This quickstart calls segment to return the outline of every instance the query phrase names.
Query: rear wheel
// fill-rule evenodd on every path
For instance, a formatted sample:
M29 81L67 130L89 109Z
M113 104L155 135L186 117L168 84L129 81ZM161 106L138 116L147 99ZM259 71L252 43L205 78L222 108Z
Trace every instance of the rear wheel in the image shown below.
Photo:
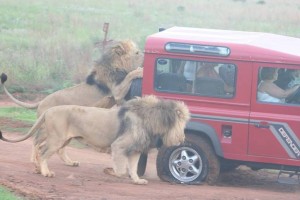
M209 184L213 184L217 181L220 171L220 164L218 158L215 153L210 144L209 141L199 136L188 134L186 136L186 140L184 144L179 146L173 147L164 147L160 148L157 157L157 163L156 161L158 175L162 180L172 182L179 183L194 184L198 184L202 182L206 182Z

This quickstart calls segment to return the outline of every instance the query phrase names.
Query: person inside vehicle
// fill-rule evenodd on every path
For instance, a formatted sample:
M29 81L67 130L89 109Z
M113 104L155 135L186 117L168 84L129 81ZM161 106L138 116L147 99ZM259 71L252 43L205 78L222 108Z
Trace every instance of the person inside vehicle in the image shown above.
M193 92L193 86L195 79L203 77L222 80L224 83L224 91L227 93L231 93L231 95L234 91L234 85L230 86L223 80L215 69L215 67L219 64L217 63L204 62L190 61L186 61L184 65L181 66L177 72L179 74L183 74L185 78L187 83L187 87L189 92Z
M215 68L218 64L219 63L215 63L203 62L201 67L198 69L197 74L197 78L204 77L208 77L210 78L222 80L222 81L224 84L224 91L227 93L233 93L234 91L234 87L227 84L220 76L216 71ZM232 78L234 78L233 76Z
M280 68L262 67L260 73L260 78L261 80L258 86L258 90L257 97L259 101L268 102L280 103L284 103L286 98L294 93L298 89L300 85L296 85L291 88L284 90L277 86L277 85L273 82L277 80L278 76L278 69Z
M199 68L197 72L197 77L208 77L213 78L220 79L220 78L219 74L215 71L214 67L217 66L217 63L213 63L203 62L201 66Z
M184 64L184 69L183 73L185 78L186 78L186 80L191 82L194 81L195 77L195 74L197 66L197 62L195 61L186 61L185 66Z
M208 63L192 61L186 61L183 72L184 76L185 77L187 81L189 81L193 82L195 79L196 78L201 77L220 78L218 73L216 72L214 68L217 64L215 63Z
M291 70L291 78L290 82L289 82L287 87L290 88L291 88L296 85L299 84L300 84L300 70L296 69L292 69L294 70Z

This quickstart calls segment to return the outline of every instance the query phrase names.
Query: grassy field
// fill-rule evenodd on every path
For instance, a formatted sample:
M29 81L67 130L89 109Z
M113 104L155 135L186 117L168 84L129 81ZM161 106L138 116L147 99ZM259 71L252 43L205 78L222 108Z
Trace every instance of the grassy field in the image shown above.
M0 117L13 118L11 119L19 120L30 123L33 123L36 119L36 112L35 110L31 110L19 107L3 107L1 108L0 109Z
M2 187L0 187L0 194L1 200L18 200L22 198L19 198L9 192L9 191Z
M100 57L100 50L94 44L102 41L104 35L102 29L103 23L110 22L109 39L133 39L142 49L147 35L157 32L159 27L183 26L209 28L255 31L277 33L296 37L300 37L300 28L299 24L300 14L300 2L296 0L192 0L185 1L181 0L166 0L159 2L152 0L114 0L110 1L102 0L54 0L50 1L28 0L0 0L0 73L4 72L9 75L8 85L11 91L46 91L51 92L74 84L83 80L94 60Z

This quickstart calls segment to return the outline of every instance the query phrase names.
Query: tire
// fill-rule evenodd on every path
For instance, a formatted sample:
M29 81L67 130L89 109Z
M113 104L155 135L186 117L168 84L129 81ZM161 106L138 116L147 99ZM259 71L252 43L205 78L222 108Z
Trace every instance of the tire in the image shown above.
M179 146L167 147L164 146L160 148L158 153L156 162L157 170L157 174L161 180L166 181L173 183L194 184L200 184L204 182L210 185L212 185L216 183L218 179L220 171L220 164L219 160L210 144L210 142L202 137L190 134L186 134L186 139L184 144Z
M125 97L126 102L127 101L134 98L138 96L139 97L143 96L142 95L142 78L137 78L133 80L132 81L132 82L129 90Z
M145 174L147 162L148 154L144 153L142 153L139 159L137 172L138 176L143 176Z

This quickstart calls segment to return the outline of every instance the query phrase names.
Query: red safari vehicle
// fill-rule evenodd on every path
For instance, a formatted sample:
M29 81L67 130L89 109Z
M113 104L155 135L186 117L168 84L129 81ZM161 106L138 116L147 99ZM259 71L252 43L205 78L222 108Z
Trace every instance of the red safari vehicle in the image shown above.
M163 180L174 182L193 184L201 182L212 184L217 181L220 171L235 168L239 165L245 165L255 169L279 169L281 173L288 173L297 177L299 183L300 159L300 104L298 88L300 83L300 39L267 33L175 27L150 35L147 39L145 47L144 72L142 90L143 95L152 94L164 98L184 101L189 107L191 114L191 119L186 128L186 142L179 146L167 148L163 147L159 148L157 159L158 176Z

